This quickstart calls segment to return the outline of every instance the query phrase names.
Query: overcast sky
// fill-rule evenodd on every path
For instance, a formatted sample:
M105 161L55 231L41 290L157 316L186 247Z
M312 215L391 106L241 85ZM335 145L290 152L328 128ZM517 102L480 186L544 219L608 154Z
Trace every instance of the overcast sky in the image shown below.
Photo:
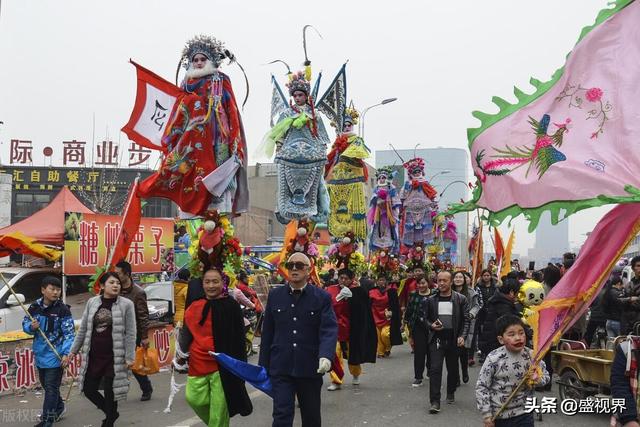
M466 129L479 124L470 114L472 110L497 111L490 100L495 94L513 102L512 86L532 91L527 81L532 76L545 81L564 63L565 55L573 48L582 27L593 22L598 11L606 6L606 0L521 0L395 1L324 1L320 2L248 1L64 1L3 0L0 18L0 122L0 161L7 162L10 139L32 140L38 154L44 146L60 147L63 140L92 141L94 116L97 142L107 135L125 144L126 136L118 131L128 120L135 97L135 74L129 58L173 82L180 52L186 40L199 33L210 34L225 42L248 72L251 93L243 114L250 150L255 148L268 128L271 72L284 80L284 67L264 64L274 59L282 59L298 70L304 60L301 35L303 24L312 24L323 36L309 32L308 49L314 72L323 71L325 88L344 61L348 60L348 95L360 109L386 98L397 97L398 101L367 113L366 142L372 150L387 149L389 142L402 149L420 143L422 147L467 147ZM569 224L572 246L581 242L606 210L602 208L575 215ZM237 99L244 99L245 81L236 65L222 68L231 76ZM518 221L516 250L524 254L534 239L525 235L523 223Z

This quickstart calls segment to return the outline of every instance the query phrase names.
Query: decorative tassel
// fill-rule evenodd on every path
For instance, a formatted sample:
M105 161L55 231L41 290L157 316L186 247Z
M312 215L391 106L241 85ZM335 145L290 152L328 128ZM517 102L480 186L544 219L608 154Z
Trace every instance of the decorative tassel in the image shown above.
M388 218L391 225L394 226L396 222L395 223L395 219L392 213L391 205L388 203L387 202L386 206Z
M312 77L312 72L310 62L308 65L306 63L305 65L304 73L304 77L306 81L310 82Z

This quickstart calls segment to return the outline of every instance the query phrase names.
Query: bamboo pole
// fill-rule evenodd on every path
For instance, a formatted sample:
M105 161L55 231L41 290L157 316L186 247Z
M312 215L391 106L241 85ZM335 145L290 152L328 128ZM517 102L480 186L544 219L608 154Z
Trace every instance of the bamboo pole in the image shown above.
M478 264L478 260L479 256L480 246L483 239L482 226L483 228L482 220L480 216L479 210L477 210L477 213L479 225L478 235L477 237L476 246L474 249L474 256L472 274L472 278L474 282L478 279L476 277L477 273L478 265L482 265L482 263ZM473 285L475 286L475 282Z

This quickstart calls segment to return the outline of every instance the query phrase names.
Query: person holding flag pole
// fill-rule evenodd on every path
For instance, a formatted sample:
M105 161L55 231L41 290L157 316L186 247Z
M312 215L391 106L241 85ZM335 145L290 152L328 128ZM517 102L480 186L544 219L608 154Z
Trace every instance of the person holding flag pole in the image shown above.
M488 356L479 374L476 389L477 405L483 416L485 427L506 427L510 426L527 427L532 427L534 422L533 414L526 411L525 399L531 395L531 386L536 385L543 385L550 380L543 361L539 367L532 362L532 350L526 347L525 323L518 317L513 315L504 315L497 320L496 327L498 338L502 346L491 352ZM518 383L505 402L494 416L494 410L503 402L510 387ZM526 390L521 389L525 383L530 387ZM528 380L518 382L521 377Z
M0 277L26 314L22 323L24 332L33 335L33 351L35 355L35 363L38 370L40 381L45 392L41 421L36 427L50 427L55 422L59 420L66 409L60 394L60 387L64 371L69 363L69 352L75 336L73 321L69 307L60 300L61 282L57 277L47 276L42 279L41 286L42 297L35 302L27 310L0 272ZM56 346L50 341L54 340Z

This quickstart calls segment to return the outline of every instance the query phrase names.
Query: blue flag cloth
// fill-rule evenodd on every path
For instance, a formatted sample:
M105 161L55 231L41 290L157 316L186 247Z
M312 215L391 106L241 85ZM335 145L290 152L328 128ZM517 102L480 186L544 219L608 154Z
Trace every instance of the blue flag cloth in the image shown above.
M273 391L271 381L265 368L260 366L250 364L231 357L223 353L210 352L208 353L214 357L221 366L257 389L263 392L272 398L273 398Z

